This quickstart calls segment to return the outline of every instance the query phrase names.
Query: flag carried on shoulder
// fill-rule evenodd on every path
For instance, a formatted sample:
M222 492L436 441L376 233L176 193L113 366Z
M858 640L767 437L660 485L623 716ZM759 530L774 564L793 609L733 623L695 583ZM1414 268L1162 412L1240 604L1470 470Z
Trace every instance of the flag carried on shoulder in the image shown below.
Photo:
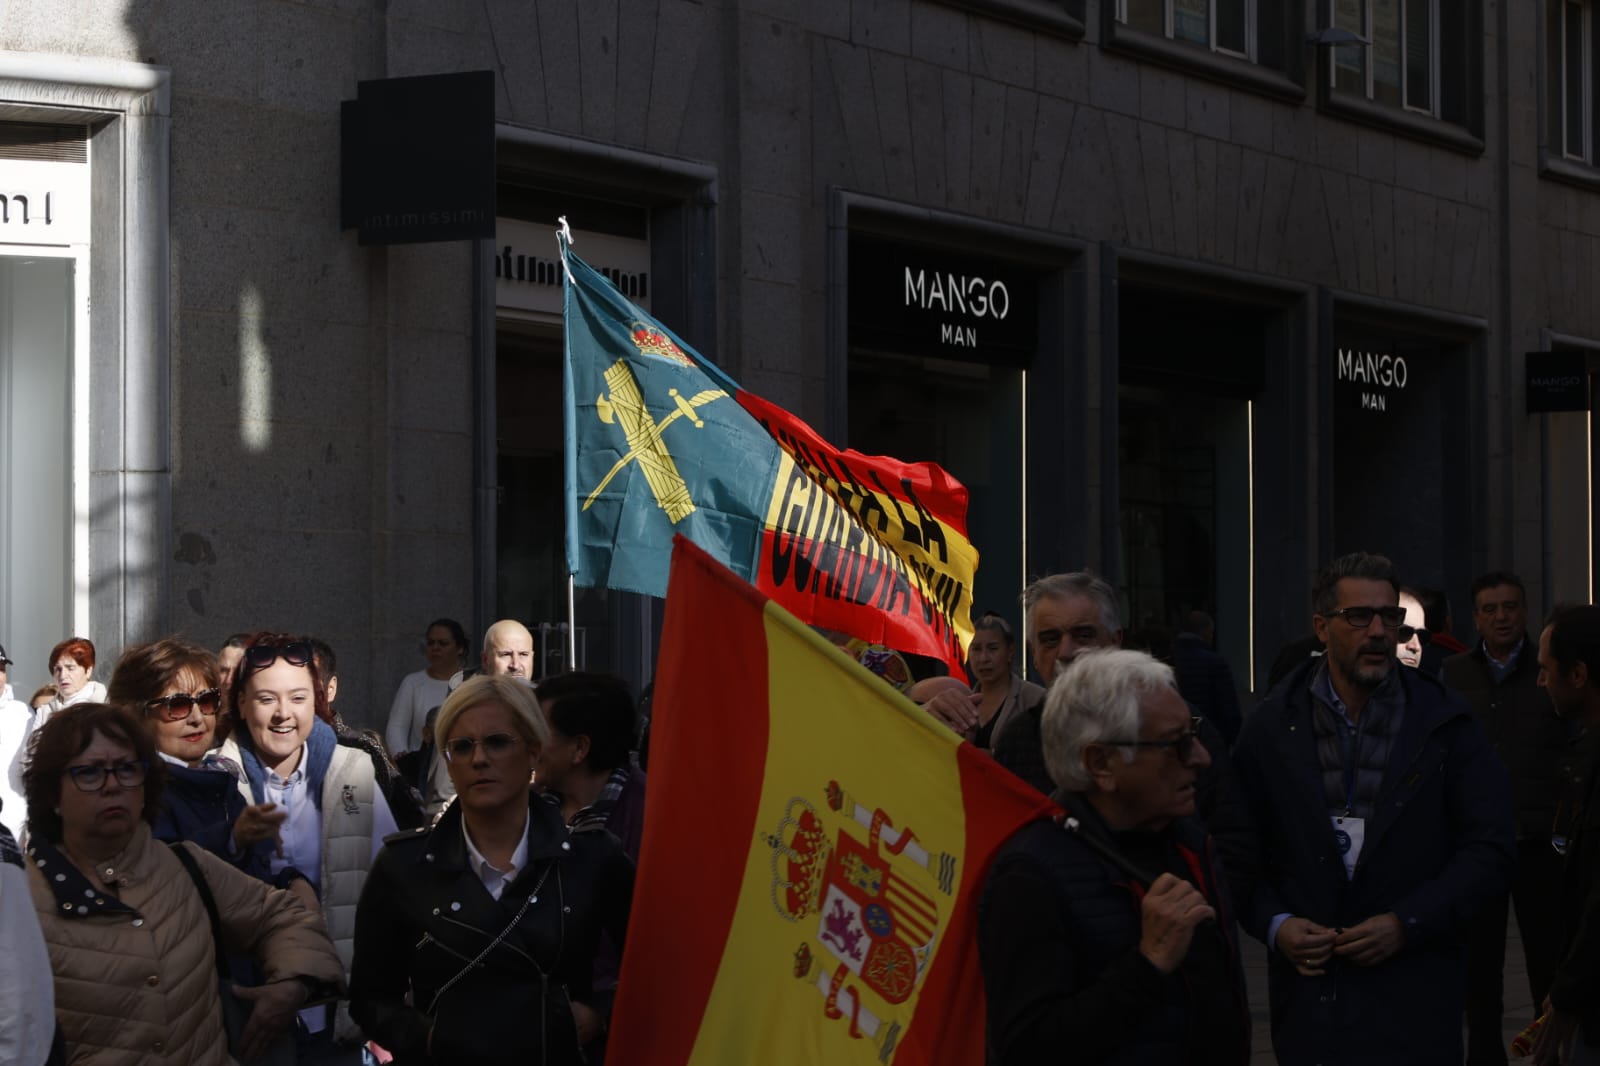
M608 1060L664 1066L747 1066L751 1063L904 1066L982 1063L985 1018L976 944L976 906L990 859L1011 831L1050 807L1047 801L681 536L675 543L654 700L650 801L607 1055Z
M618 292L612 284L575 255L565 234L559 239L566 272L564 375L568 568L578 585L664 595L673 535L681 533L804 621L894 648L942 659L959 671L971 636L971 592L978 556L966 533L967 492L961 484L933 463L910 463L833 448L797 417L750 394Z

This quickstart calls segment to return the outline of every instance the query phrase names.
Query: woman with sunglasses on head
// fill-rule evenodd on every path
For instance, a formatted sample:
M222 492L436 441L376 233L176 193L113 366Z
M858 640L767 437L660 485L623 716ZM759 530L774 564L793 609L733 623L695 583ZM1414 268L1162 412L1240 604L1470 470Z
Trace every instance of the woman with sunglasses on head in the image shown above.
M355 958L351 975L351 1012L369 1036L402 1063L564 1066L586 1062L584 1048L605 1034L611 996L592 988L593 965L602 930L621 948L632 895L633 867L615 838L605 831L569 832L557 807L529 794L530 773L551 735L533 689L516 677L479 675L465 681L441 706L434 729L458 796L433 827L392 838L374 865L357 913Z
M274 803L286 816L278 831L281 845L270 861L275 872L292 865L314 885L328 929L343 960L351 958L356 907L371 861L397 824L375 779L372 761L360 749L339 745L333 729L323 720L327 696L310 645L285 633L261 632L248 639L231 685L236 727L218 752L245 771L240 787L250 804ZM360 1062L360 1034L342 1004L332 1018L323 1006L303 1013L302 1062Z
M29 883L53 969L56 1008L70 1062L129 1064L157 1061L199 1066L232 1064L219 995L213 927L201 884L215 909L219 939L228 952L250 955L265 979L262 985L232 991L251 1008L235 1052L247 1061L293 1022L295 1010L311 996L338 985L342 967L319 922L292 894L269 887L190 843L170 847L155 840L149 825L160 808L166 770L149 732L126 709L84 703L62 711L38 730L25 784L29 807Z
M156 839L168 842L189 840L255 876L289 888L287 880L274 880L269 861L285 814L272 803L249 804L238 790L238 771L211 750L221 701L220 671L216 657L207 650L180 638L168 638L128 649L117 662L108 689L108 701L125 707L143 721L168 772L163 802L152 825Z

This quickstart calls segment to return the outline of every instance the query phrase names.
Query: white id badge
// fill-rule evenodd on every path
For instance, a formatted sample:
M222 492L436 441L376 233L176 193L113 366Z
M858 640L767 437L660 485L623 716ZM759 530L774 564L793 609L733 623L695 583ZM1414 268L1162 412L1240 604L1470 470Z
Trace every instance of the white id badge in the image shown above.
M1365 830L1364 819L1348 815L1335 815L1331 818L1335 837L1345 866L1347 879L1351 879L1362 850Z

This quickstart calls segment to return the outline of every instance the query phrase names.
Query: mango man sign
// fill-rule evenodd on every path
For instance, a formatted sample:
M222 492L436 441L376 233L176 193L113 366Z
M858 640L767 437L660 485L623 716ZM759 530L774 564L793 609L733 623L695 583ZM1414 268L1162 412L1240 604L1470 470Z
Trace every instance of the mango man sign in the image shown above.
M565 368L567 535L568 566L578 584L664 596L673 534L682 534L804 621L909 652L941 658L959 670L971 637L971 588L979 557L966 535L967 490L941 468L834 448L794 415L740 389L738 385L620 293L561 242L567 273L565 300Z

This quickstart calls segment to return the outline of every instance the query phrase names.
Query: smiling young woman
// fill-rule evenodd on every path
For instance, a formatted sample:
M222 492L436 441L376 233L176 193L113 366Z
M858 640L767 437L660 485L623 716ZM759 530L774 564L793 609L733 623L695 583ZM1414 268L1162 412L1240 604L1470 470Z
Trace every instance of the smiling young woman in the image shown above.
M333 729L326 723L326 692L309 643L285 633L261 632L249 638L232 682L231 699L238 726L218 751L223 757L239 763L245 773L239 789L252 804L272 803L286 815L277 833L280 844L270 861L274 872L293 866L315 886L331 936L345 958L353 949L355 910L369 866L388 835L397 831L396 821L376 781L372 760L359 749L338 744ZM359 1062L361 1035L342 1004L331 1021L320 1006L302 1015L311 1053L324 1056L323 1061Z

